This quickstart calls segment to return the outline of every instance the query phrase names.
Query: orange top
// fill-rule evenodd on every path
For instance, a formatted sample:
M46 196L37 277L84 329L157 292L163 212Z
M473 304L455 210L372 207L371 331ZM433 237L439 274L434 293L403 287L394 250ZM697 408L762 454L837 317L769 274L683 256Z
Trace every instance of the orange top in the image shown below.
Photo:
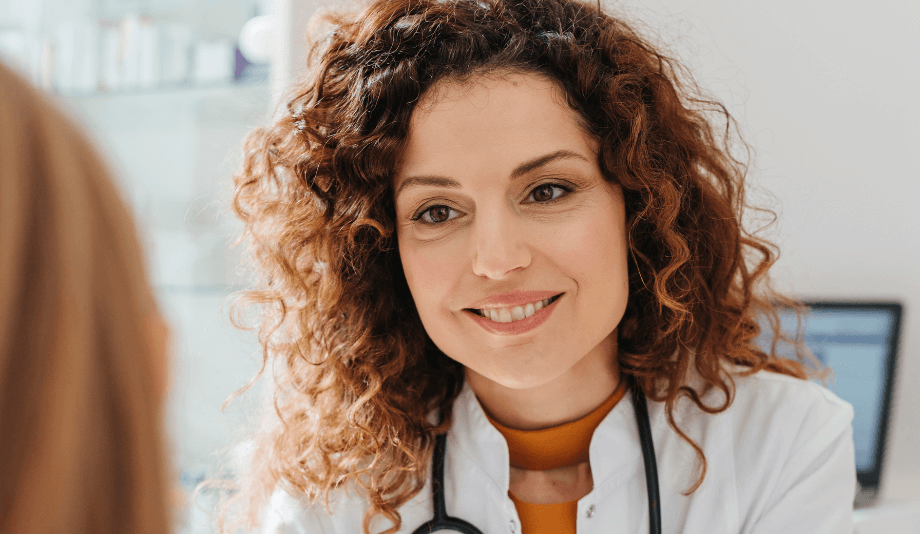
M595 429L623 396L627 387L626 380L620 380L620 384L609 399L581 419L554 427L532 431L526 431L508 428L498 423L486 414L488 419L504 437L509 448L511 466L529 470L542 470L558 468L588 461L590 440ZM535 504L522 501L509 492L509 496L514 503L521 521L522 534L576 534L577 500L554 504Z

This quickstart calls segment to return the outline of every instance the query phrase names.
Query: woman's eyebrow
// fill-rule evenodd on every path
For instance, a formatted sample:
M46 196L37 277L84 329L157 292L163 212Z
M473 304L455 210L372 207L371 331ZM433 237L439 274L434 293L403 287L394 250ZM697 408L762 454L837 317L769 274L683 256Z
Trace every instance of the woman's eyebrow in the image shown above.
M537 157L521 164L514 169L510 176L510 180L514 180L530 172L557 160L570 159L579 159L588 161L585 157L578 153L570 150L563 149L552 153ZM405 179L395 193L395 197L398 198L401 192L409 187L416 186L431 186L451 188L461 188L462 186L459 182L448 177L435 175L429 175L425 176L413 176Z

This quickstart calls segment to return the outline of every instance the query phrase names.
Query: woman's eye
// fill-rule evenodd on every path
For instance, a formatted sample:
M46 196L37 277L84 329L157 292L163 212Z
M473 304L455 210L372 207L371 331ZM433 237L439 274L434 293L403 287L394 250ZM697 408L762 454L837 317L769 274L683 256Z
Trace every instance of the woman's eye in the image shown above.
M424 224L439 224L445 222L450 219L449 214L453 209L444 205L435 205L419 213L412 218L413 221L421 220Z
M419 221L423 224L430 225L439 225L456 218L456 215L451 216L451 212L458 213L452 208L445 205L435 205L422 210L411 218L412 221ZM527 198L532 198L537 203L548 203L559 199L565 193L570 193L572 189L563 185L548 183L537 186L532 190Z
M546 183L538 186L531 191L530 197L533 197L536 202L549 202L558 199L560 195L554 195L554 190L562 191L567 193L571 190L561 185Z

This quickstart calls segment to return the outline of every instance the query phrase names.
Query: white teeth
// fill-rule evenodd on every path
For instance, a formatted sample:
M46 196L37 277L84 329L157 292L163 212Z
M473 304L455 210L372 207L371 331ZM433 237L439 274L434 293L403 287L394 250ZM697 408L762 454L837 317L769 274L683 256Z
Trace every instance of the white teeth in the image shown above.
M486 309L480 310L483 316L496 322L507 323L520 320L529 317L541 309L549 304L550 298L533 303L530 303L524 306L516 306L512 308Z

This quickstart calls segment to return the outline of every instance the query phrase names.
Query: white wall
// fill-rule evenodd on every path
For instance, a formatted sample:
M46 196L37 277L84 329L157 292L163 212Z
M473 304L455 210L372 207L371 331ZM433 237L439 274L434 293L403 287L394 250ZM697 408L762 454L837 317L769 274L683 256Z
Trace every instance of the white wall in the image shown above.
M920 438L920 390L911 387L913 377L920 376L920 282L917 275L920 262L920 209L920 101L917 97L920 74L920 3L913 1L858 2L775 0L768 2L665 0L631 0L612 4L624 14L635 16L657 31L693 71L700 84L714 92L740 122L745 139L754 147L757 158L752 180L777 197L778 231L768 233L781 244L781 256L774 273L780 286L804 298L863 299L900 299L905 305L899 366L881 493L884 499L920 498L920 459L915 455Z

